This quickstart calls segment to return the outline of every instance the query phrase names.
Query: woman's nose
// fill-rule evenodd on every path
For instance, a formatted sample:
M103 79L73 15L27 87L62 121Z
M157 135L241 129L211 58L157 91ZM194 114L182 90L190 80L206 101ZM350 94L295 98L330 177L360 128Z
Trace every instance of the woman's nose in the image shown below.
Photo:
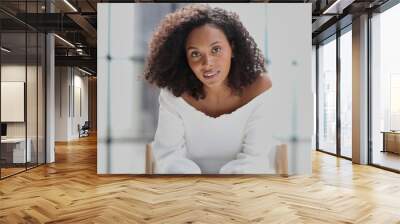
M207 66L211 66L213 65L213 61L211 56L209 55L205 55L202 62L202 65Z

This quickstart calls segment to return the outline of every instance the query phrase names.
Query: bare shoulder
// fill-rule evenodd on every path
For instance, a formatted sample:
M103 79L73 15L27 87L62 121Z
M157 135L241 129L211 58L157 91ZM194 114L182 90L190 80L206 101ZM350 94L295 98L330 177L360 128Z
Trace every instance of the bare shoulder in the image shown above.
M268 90L272 87L272 82L270 78L267 73L263 73L259 76L258 81L257 83L256 81L256 85L258 85L261 92L261 93Z
M265 73L263 73L246 89L246 93L247 97L244 97L248 100L250 100L255 97L263 93L264 92L269 90L272 86L272 82L268 75Z

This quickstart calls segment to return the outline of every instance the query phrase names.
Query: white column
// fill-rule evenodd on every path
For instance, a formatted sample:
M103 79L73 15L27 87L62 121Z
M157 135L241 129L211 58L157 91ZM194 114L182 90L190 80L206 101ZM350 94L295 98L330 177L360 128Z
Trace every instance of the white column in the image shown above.
M352 29L352 63L353 61L352 71L353 75L352 80L352 93L353 97L352 106L352 162L359 164L367 164L368 160L368 94L368 85L367 81L368 63L367 59L368 55L368 44L367 40L368 30L368 15L363 15L353 20Z
M55 55L54 50L55 46L54 41L54 34L46 34L46 59L47 63L46 68L46 163L51 163L55 161L55 147L54 143L55 127L55 71Z

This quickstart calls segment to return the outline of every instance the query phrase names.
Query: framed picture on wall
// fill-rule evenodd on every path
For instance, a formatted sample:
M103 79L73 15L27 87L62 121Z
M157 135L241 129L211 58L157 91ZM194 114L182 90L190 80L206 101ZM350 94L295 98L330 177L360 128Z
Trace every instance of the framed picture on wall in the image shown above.
M25 90L25 82L1 82L1 122L24 122L24 110Z

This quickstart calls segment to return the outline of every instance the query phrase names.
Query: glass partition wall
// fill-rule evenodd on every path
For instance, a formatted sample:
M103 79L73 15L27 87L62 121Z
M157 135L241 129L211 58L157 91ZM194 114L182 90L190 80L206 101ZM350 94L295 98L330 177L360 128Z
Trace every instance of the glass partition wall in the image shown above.
M30 151L25 149L30 146L26 144L26 110L25 103L27 66L26 65L26 32L14 33L2 33L1 35L1 44L2 48L1 57L1 108L1 124L2 132L0 149L1 151L1 178L20 172L26 169L27 163L24 161L30 162Z
M9 15L0 11L0 36L1 54L0 58L1 104L0 108L1 130L0 159L0 178L2 179L15 174L45 163L45 57L45 34L28 25L17 21ZM44 9L39 8L39 1L33 2L19 2L18 6L24 12L34 13ZM14 26L9 26L10 21Z
M317 47L317 83L318 87L317 120L317 149L324 152L346 158L351 160L352 154L352 49L352 43L351 24L320 43Z
M375 10L369 20L369 30L368 34L369 44L369 85L368 89L369 105L369 156L368 163L378 167L393 171L400 172L400 65L398 61L400 49L400 31L397 26L400 19L400 4L388 2ZM336 33L337 37L331 37L317 45L317 78L318 82L317 144L318 150L346 158L351 159L352 153L352 44L351 25ZM336 55L340 56L335 60Z
M319 91L318 96L318 133L318 149L329 153L336 154L336 84L336 80L337 76L336 71L336 36L333 36L319 45L318 50L318 82L318 87Z
M349 26L343 30L342 34L340 37L340 58L339 62L340 66L340 118L340 153L342 157L352 158L352 37L351 26Z
M398 4L381 13L374 14L371 20L371 60L371 79L370 118L371 122L370 129L370 136L372 142L370 152L370 162L374 165L384 168L400 172L400 65L399 61L400 43L400 33L398 26L400 19L400 4Z

